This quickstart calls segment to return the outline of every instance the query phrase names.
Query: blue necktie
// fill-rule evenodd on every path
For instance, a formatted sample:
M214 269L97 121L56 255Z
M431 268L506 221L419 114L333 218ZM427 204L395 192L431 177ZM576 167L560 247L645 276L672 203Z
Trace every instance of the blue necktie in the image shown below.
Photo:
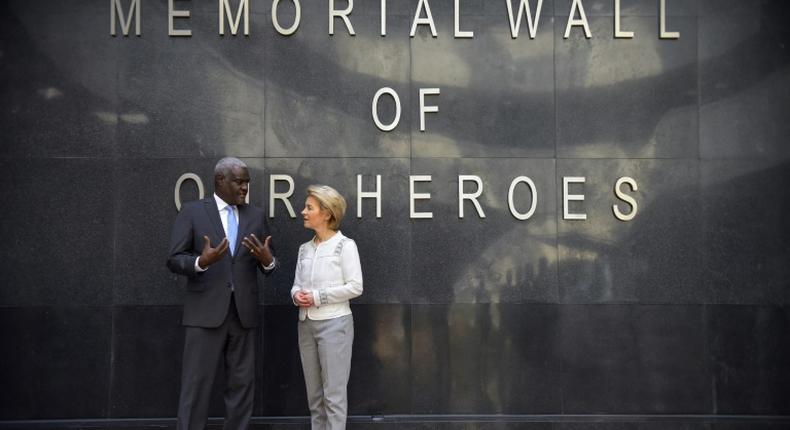
M229 205L226 208L228 212L227 221L227 238L228 238L231 255L234 255L235 248L238 230L238 226L233 209L233 206Z

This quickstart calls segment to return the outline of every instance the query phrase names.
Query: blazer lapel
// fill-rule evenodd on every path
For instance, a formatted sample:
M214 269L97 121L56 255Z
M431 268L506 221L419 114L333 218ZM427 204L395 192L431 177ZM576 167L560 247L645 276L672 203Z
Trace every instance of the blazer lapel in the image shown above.
M204 207L217 237L217 240L220 241L227 236L226 235L220 218L219 212L217 208L216 201L212 198L204 199ZM217 246L217 243L212 242L212 246Z

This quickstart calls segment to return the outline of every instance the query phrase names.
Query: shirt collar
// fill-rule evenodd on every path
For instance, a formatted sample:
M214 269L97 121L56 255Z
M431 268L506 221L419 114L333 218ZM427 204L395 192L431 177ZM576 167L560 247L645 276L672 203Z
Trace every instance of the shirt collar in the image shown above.
M217 205L218 210L220 213L225 210L227 206L231 206L227 203L215 193L214 194L214 198Z

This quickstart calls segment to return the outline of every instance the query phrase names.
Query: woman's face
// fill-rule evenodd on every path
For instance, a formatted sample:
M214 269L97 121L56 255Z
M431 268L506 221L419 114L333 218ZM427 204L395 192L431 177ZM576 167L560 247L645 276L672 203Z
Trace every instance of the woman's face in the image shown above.
M328 222L330 218L330 215L328 211L322 209L318 201L312 196L308 196L305 202L305 207L301 213L303 217L304 227L313 230L327 228Z

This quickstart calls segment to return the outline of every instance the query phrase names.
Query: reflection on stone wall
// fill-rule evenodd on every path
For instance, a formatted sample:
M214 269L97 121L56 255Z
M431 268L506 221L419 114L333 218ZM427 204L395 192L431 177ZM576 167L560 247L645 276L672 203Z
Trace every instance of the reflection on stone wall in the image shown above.
M600 418L602 427L644 428L651 419L675 416L675 424L694 429L758 424L780 429L790 416L789 226L790 195L783 186L790 182L790 36L787 1L667 0L670 28L681 33L679 40L659 40L658 1L623 1L622 27L637 34L633 39L613 39L613 1L583 1L593 37L576 28L564 39L570 0L544 0L536 38L530 39L524 21L519 38L511 38L505 2L462 0L461 27L476 32L473 39L453 39L453 1L430 1L438 38L425 25L409 38L416 2L388 2L387 37L380 36L379 2L357 2L351 17L357 36L349 36L342 25L327 35L327 2L302 2L300 29L291 37L280 36L271 25L271 2L251 2L251 36L217 36L217 2L200 0L175 2L193 14L177 26L192 29L192 38L167 37L167 2L142 1L142 37L109 37L109 5L85 1L57 3L9 0L0 5L1 169L5 212L0 232L5 251L0 264L0 339L6 352L0 371L0 428L16 420L172 418L175 412L183 334L179 325L182 281L164 268L170 226L176 214L172 189L182 173L195 172L209 188L214 161L225 154L244 158L252 170L251 202L268 206L270 174L290 175L296 184L292 205L299 211L307 184L328 183L345 193L350 205L342 230L360 245L366 293L353 304L357 334L349 393L356 427L368 416L401 417L377 425L398 428L459 428L463 424L422 423L426 416L510 416L555 428L576 428L565 418L627 415L627 423ZM310 236L279 202L272 223L283 270L260 284L263 315L255 416L292 417L307 415L296 341L295 312L288 297L298 245ZM377 129L370 114L373 95L383 86L398 92L402 110L398 126L388 134ZM627 223L613 216L614 184L623 175L637 180L638 215ZM480 176L482 219L469 201L459 218L458 175ZM532 218L517 221L508 205L508 187L519 175L533 179L536 194L517 187L516 202L521 211L536 200ZM573 190L585 196L571 208L588 216L584 221L563 219L563 177L585 177ZM376 219L374 201L366 200L357 219L357 174L368 191L382 175L382 217ZM431 219L410 219L409 175L432 175L417 187L432 198L416 203ZM440 106L420 132L420 88L441 88L426 101ZM395 118L395 103L383 97L379 117ZM197 199L197 188L187 183L181 190L183 200ZM291 23L294 10L282 1L280 20ZM211 413L221 417L223 409L218 385ZM746 423L728 422L729 415L743 415Z

